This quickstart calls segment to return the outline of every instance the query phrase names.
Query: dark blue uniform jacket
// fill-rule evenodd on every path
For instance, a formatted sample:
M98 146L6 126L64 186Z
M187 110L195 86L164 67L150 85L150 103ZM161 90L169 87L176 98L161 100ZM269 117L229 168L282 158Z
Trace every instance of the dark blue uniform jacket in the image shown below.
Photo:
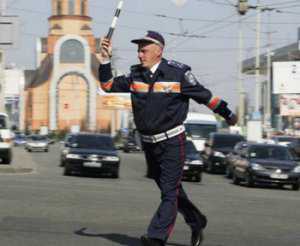
M190 71L190 67L184 64L163 59L162 60L156 71L153 75L149 70L144 68L140 65L135 65L131 67L130 75L124 75L113 78L110 64L100 65L99 72L99 77L102 89L108 92L130 92L131 94L133 112L136 126L140 133L147 135L151 135L161 133L171 129L183 123L187 115L189 103L189 98L193 99L200 104L204 104L224 117L228 117L230 113L226 107L227 103L218 98L213 98L211 92L199 83ZM220 107L222 112L218 112Z

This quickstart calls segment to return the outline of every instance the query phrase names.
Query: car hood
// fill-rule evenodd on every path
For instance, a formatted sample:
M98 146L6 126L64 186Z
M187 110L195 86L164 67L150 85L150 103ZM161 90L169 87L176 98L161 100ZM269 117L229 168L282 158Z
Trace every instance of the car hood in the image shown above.
M43 143L41 144L46 144L49 142L45 141L27 141L28 144L38 144Z
M204 150L205 139L192 139L192 141L194 144L197 150L198 151L200 152Z
M295 167L297 165L296 162L287 160L283 160L261 159L251 159L251 163L256 163L261 165L265 167L275 168L286 169L291 169Z
M233 148L231 147L217 147L219 148L214 148L215 151L221 152L225 154L227 154L231 152L232 152Z
M69 153L73 154L90 155L94 155L111 156L117 156L117 152L113 150L105 150L93 149L77 148L71 148L69 151Z
M194 160L198 160L201 159L200 155L197 153L186 153L186 160L192 160L190 161Z

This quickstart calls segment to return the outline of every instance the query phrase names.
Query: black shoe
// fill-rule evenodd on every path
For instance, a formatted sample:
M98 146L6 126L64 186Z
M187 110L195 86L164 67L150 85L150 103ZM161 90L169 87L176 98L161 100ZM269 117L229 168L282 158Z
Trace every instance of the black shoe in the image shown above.
M203 228L201 228L197 230L192 230L191 242L191 246L200 246L204 238L203 235Z
M142 236L141 237L141 242L143 246L165 246L164 242L162 240L153 238L149 238L148 236L144 235Z

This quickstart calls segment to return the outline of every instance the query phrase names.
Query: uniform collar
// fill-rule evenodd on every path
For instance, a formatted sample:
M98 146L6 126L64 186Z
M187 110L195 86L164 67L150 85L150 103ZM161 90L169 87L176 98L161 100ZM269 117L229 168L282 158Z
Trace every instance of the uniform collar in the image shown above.
M159 62L152 66L150 70L152 73L153 75L155 73L159 66L161 62L160 60Z

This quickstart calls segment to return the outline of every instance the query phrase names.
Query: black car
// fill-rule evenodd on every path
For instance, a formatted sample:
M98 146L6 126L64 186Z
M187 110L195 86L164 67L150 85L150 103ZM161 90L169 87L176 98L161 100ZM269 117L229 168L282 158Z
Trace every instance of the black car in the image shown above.
M184 168L183 172L183 176L184 178L193 179L197 182L201 182L202 179L203 163L202 159L193 142L189 140L187 141L186 142L186 148L185 146L186 154Z
M245 142L244 141L237 143L234 147L232 151L225 157L225 166L226 164L225 171L225 177L228 178L232 178L233 168L235 164L236 161L238 160L241 153L244 149L248 146L249 142Z
M188 140L186 141L185 150L185 161L183 169L183 178L188 179L195 179L196 182L201 182L202 179L203 163L202 159L200 155L192 141ZM150 166L148 162L146 162L147 166L146 177L150 178L154 178L154 172L153 167Z
M294 138L292 142L289 144L288 145L289 148L293 150L296 155L300 158L300 138Z
M119 173L120 159L113 143L113 139L109 135L89 133L78 133L69 135L63 151L64 155L63 164L64 162L64 175L70 175L74 173L108 174L109 174L114 178L119 178Z
M64 141L59 142L63 145L62 146L60 156L60 166L65 166L66 155L67 155L71 146L72 141L73 137L74 136L77 134L70 133L66 135Z
M135 135L129 135L124 139L123 150L126 154L127 153L134 151L140 151L141 149L139 145L137 140L137 136Z
M202 153L203 160L204 162L204 166L207 172L211 173L218 172L224 173L225 172L226 164L226 155L233 151L234 146L238 143L246 140L245 139L242 135L237 134L223 133L212 133L209 135L209 139L205 142L205 147L203 152Z
M238 184L243 181L250 187L255 185L257 183L261 183L278 184L279 186L288 185L292 185L293 190L299 190L300 180L300 166L295 158L286 146L277 145L271 144L251 144L242 151L235 162L233 172L233 183Z

